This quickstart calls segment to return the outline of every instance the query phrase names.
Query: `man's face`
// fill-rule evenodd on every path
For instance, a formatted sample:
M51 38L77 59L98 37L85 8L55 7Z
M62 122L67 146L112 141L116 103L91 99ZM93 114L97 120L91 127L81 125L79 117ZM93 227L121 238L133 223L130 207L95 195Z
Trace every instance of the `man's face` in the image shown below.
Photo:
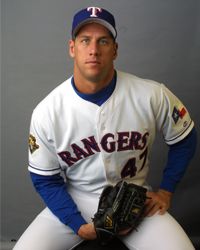
M71 56L74 60L74 75L78 74L79 78L85 79L85 80L98 83L99 82L105 81L110 78L111 74L113 74L113 62L117 56L117 45L111 36L108 30L104 26L94 23L90 23L92 24L87 24L83 26L74 40L70 40L69 47L69 51Z

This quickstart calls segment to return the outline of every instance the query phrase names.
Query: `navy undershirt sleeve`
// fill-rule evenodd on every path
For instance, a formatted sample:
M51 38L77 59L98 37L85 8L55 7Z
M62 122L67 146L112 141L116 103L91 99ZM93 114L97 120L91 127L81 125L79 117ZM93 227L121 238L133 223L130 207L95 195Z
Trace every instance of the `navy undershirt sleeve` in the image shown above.
M67 225L76 233L77 233L81 225L86 224L88 224L87 223L81 215L81 214L78 210L78 209L72 198L67 191L66 185L62 177L58 174L50 176L44 176L33 173L30 172L31 178L35 188L42 198L47 206L52 212L52 213L58 217L60 221L66 225Z
M192 129L192 130L186 138L175 144L169 146L168 156L167 163L164 169L163 173L163 177L160 186L161 189L164 189L171 192L174 192L177 185L183 176L188 166L190 161L194 155L197 143L197 134L195 128Z

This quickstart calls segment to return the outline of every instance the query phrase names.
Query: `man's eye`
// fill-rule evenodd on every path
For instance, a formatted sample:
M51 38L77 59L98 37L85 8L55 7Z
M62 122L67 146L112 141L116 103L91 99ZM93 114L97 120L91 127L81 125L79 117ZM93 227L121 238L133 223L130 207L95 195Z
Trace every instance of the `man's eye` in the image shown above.
M82 39L81 42L81 43L86 44L90 43L89 42L89 39L85 38L86 39Z
M108 43L107 39L102 39L98 42L103 45L109 44Z

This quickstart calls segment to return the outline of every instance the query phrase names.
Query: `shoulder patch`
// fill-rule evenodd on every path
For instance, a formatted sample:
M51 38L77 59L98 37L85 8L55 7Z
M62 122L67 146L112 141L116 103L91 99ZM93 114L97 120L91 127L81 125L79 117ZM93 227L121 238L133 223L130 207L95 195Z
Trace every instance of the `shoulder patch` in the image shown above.
M175 106L173 110L172 117L173 118L175 125L178 121L178 120L183 118L187 112L185 108L184 107L181 109L180 110Z
M32 135L30 133L29 138L29 149L31 153L31 154L35 152L39 147L39 146L36 142L36 138Z

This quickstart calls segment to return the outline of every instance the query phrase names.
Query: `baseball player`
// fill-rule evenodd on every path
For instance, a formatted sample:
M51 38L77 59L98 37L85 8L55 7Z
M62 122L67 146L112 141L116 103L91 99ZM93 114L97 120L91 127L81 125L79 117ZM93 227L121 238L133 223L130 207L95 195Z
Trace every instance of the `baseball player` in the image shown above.
M195 249L182 228L168 212L173 193L185 172L190 160L193 156L196 144L196 135L193 122L186 108L178 98L164 85L150 80L141 79L136 76L116 70L114 66L114 61L117 57L118 45L116 41L117 33L114 16L106 10L98 7L88 7L75 14L72 26L72 36L69 42L69 53L74 62L74 71L71 77L52 91L33 111L30 128L29 147L29 170L33 184L47 206L36 218L23 234L13 249L18 250L63 250L70 249L83 240L91 240L96 238L96 232L92 220L93 216L97 209L100 194L107 184L115 184L121 179L148 188L148 199L146 205L146 216L139 226L137 231L130 232L122 231L121 238L128 249L148 250L190 250ZM149 164L149 157L157 130L161 133L165 142L169 147L168 159L164 168L159 190L152 190L146 180L149 171L154 167Z

